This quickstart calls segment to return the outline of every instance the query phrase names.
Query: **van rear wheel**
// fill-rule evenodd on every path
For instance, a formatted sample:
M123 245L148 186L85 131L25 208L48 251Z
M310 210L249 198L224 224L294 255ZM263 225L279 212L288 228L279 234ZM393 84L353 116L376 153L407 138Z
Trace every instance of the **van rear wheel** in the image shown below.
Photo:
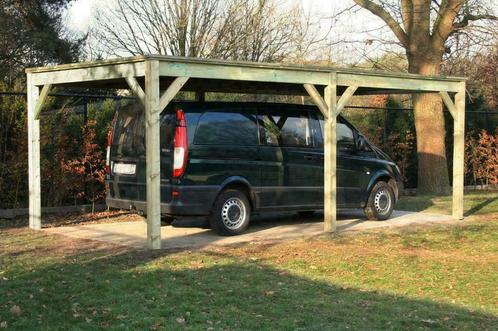
M364 210L365 214L369 220L385 220L389 218L394 208L395 200L394 193L392 189L387 183L383 181L378 181L374 186L371 191L367 204Z
M220 194L216 200L210 218L210 224L212 229L221 235L237 235L243 233L247 228L250 221L251 207L247 197L243 192L233 189L227 189Z

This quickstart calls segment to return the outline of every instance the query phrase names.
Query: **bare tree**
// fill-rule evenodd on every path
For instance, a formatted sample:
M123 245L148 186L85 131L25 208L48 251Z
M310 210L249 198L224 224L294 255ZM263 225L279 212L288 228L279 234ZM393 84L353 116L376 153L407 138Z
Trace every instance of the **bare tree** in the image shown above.
M382 19L396 37L398 44L405 49L409 72L426 75L437 75L441 73L443 58L451 50L452 42L460 35L471 36L470 27L477 26L476 22L484 20L492 21L497 18L491 14L492 8L491 3L484 0L353 0L356 4ZM445 127L440 96L433 94L418 94L413 96L413 100L417 138L418 166L418 190L422 193L442 194L449 192L449 180L445 149Z
M101 11L97 16L94 33L105 48L106 53L112 55L162 54L169 55L257 61L279 61L285 58L310 51L312 46L318 43L320 39L310 16L302 15L301 8L271 0L154 0L147 1L134 0L121 0Z
M98 25L95 32L99 39L104 41L105 50L109 55L167 54L181 56L202 56L205 51L205 47L212 35L212 31L222 2L218 0L152 0L148 1L134 0L125 0L110 3L108 7L98 13L96 18Z

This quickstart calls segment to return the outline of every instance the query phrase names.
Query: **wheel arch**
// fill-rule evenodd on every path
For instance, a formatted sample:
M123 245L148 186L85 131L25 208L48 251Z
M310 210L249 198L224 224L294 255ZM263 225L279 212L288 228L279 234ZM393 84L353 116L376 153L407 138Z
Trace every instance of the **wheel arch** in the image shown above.
M390 186L394 193L395 197L395 202L397 202L399 197L399 194L397 185L396 181L392 175L388 171L384 170L377 172L370 180L367 187L366 196L364 200L365 205L366 204L371 193L371 191L376 183L380 181L384 181L385 182Z
M217 193L216 198L225 190L230 189L236 189L241 191L245 193L251 205L251 209L255 210L254 209L256 200L252 189L252 185L250 183L246 178L239 176L233 176L224 180L220 186L220 188Z

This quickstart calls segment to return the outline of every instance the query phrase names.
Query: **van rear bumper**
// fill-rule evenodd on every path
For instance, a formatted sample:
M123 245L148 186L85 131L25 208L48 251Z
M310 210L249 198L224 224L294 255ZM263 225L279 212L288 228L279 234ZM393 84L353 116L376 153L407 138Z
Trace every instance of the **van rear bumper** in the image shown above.
M214 201L218 193L219 188L216 186L180 186L173 189L180 194L176 197L172 198L170 202L161 202L161 214L176 216L205 216L210 214ZM113 197L108 193L106 197L106 203L108 207L112 208L130 210L135 210L146 213L146 201L125 199Z

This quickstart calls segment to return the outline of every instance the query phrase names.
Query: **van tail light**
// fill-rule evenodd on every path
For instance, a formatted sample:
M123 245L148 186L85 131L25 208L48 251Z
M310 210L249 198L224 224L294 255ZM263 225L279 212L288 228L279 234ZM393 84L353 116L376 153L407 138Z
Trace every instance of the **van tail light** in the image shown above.
M176 111L177 122L175 130L174 140L173 161L173 177L176 178L181 177L184 173L187 162L188 145L187 130L184 112L181 109Z
M105 171L108 177L110 176L111 172L110 162L112 141L113 139L113 129L116 121L117 113L111 123L108 133L107 138L106 160L106 164Z

